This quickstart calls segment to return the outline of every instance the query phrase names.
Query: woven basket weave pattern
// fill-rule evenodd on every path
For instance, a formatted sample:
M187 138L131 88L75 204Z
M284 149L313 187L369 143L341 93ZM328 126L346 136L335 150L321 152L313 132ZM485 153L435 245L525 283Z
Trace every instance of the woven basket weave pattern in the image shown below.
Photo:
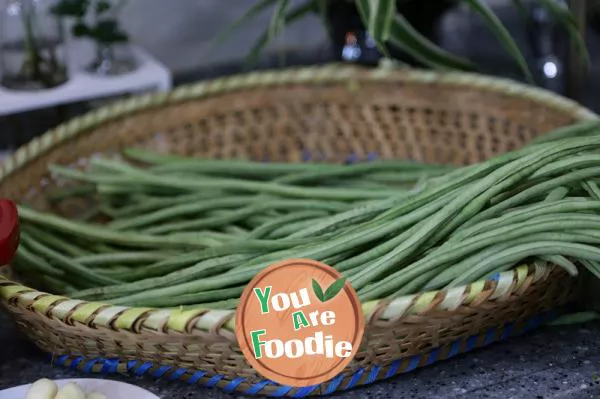
M58 183L47 175L48 163L85 165L85 160L97 153L110 154L131 146L195 156L294 162L321 160L335 162L373 158L400 158L459 165L477 162L521 146L542 132L597 116L575 104L542 91L528 91L521 85L469 75L416 72L367 71L348 67L324 67L242 76L185 87L168 94L140 97L110 106L60 127L22 149L0 170L0 196L28 201L39 209L51 209L39 193ZM34 291L15 282L0 279L0 295L27 335L43 349L51 354L140 361L205 372L199 383L219 374L214 385L223 387L236 381L235 389L246 392L263 380L246 363L234 337L232 312L196 310L186 312L117 307L98 303L85 303ZM366 302L367 328L362 347L346 371L348 376L360 370L382 369L372 377L359 375L361 383L382 378L393 361L421 355L470 337L497 330L498 340L506 323L520 323L574 300L574 281L558 270L524 266L491 279L445 292L432 292L385 301ZM58 210L67 214L80 211L85 204L75 203ZM272 393L281 387L266 383L261 392ZM189 379L191 374L180 374L176 378Z

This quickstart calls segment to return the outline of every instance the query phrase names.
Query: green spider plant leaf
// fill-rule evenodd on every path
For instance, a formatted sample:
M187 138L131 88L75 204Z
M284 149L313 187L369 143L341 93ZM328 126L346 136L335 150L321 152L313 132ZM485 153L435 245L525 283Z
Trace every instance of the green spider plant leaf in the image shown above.
M331 34L330 27L329 23L327 19L328 15L328 8L329 2L325 1L315 1L314 4L318 14L324 27L327 31L328 34Z
M520 18L524 21L527 22L529 19L529 12L526 6L525 5L523 0L511 0L514 5Z
M264 11L278 2L280 0L261 0L257 3L232 24L230 25L213 39L209 47L214 47L214 46L222 43L230 38L232 34L245 24Z
M561 22L572 24L573 26L577 26L577 21L574 14L570 10L569 8L558 3L556 0L552 1L544 0L536 0L544 7L555 17L559 16Z
M356 0L356 7L364 26L368 26L368 22L370 17L370 7L369 0Z
M600 319L600 314L596 312L592 311L586 311L584 312L566 314L559 317L553 321L549 322L548 325L553 326L557 326L579 324L585 323L596 320Z
M554 19L566 28L582 60L586 65L590 65L590 57L584 40L579 31L577 22L572 12L568 9L559 4L554 0L539 0L541 5L547 9Z
M279 0L276 6L275 11L272 17L269 29L269 34L271 40L281 33L285 25L285 14L287 9L289 5L289 0Z
M502 45L517 63L523 72L526 78L529 82L533 83L533 77L524 57L514 40L506 28L492 10L481 0L463 0L471 9L482 17Z
M444 50L419 33L402 15L396 14L392 21L390 41L424 64L431 67L445 69L475 70L474 64L467 60L456 56Z
M282 17L284 26L288 26L302 18L316 9L316 3L323 0L312 0L293 8ZM250 51L248 57L248 62L253 65L257 60L259 55L264 48L268 45L272 38L270 35L270 27L262 33Z
M374 40L383 43L389 39L390 35L393 18L396 13L395 0L368 0L369 4L369 18L366 25Z
M356 0L356 7L358 11L360 17L363 24L367 29L368 32L373 38L379 51L386 57L390 58L389 52L386 47L384 42L376 38L373 31L369 29L372 18L373 10L371 7L371 0ZM388 17L393 18L393 14Z
M274 11L269 28L269 41L271 41L282 33L285 27L285 19L284 17L290 2L289 0L279 0ZM285 65L285 53L282 51L278 51L278 58L280 67Z

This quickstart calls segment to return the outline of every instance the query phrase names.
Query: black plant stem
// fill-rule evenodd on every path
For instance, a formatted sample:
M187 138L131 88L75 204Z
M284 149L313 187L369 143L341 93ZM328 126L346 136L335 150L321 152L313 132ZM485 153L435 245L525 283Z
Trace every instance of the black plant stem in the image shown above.
M35 9L31 4L27 4L27 7L23 7L22 15L25 34L24 38L26 55L22 70L25 79L29 78L34 81L40 82L44 87L49 88L53 87L56 83L56 79L53 75L58 72L59 67L53 51L55 49L50 49L50 60L46 60L41 53L39 46L37 42L36 33L34 29L34 19ZM47 64L47 73L42 69L43 64Z
M568 47L568 61L566 67L566 73L567 77L566 82L566 92L567 96L576 101L581 102L583 101L583 83L586 78L586 68L576 47L573 41L571 40ZM586 15L587 7L586 0L570 0L570 7L574 15L577 22L579 33L585 41L587 16Z

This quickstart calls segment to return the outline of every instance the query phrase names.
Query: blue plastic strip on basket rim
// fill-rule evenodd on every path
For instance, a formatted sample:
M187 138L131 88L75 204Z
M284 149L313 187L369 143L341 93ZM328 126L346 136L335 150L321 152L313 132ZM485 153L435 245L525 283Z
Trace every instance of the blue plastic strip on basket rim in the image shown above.
M517 336L540 326L544 323L553 319L558 315L558 311L548 311L519 323L520 328L515 328L515 323L507 323L503 328L491 329L464 339L459 339L442 347L435 348L426 353L396 360L386 365L375 364L369 368L359 368L351 375L341 374L329 381L322 384L301 388L296 388L279 384L267 379L260 381L243 390L237 388L246 381L246 377L237 377L229 381L222 389L227 392L237 391L246 395L263 395L273 397L280 397L288 395L290 391L295 390L290 396L296 398L300 398L308 396L321 387L320 395L328 395L340 390L345 390L371 384L377 381L388 379L396 375L409 372L423 365L430 365L442 360L448 359L458 354L467 352L513 336ZM161 378L165 376L167 380L173 381L182 377L186 374L191 374L185 381L190 384L198 383L203 377L208 377L208 372L191 370L165 365L157 365L150 362L133 360L123 361L113 358L97 358L86 360L81 356L51 356L53 364L77 369L81 362L85 362L82 368L84 373L92 373L95 365L100 364L101 368L97 372L103 374L114 374L119 373L119 365L125 365L126 372L137 376L148 375L155 378ZM202 386L211 388L216 386L221 381L227 378L224 374L209 375L209 379L201 383ZM266 386L277 387L272 392L262 392ZM174 370L172 374L168 374L170 370ZM344 380L348 381L343 387ZM449 348L445 352L442 348Z

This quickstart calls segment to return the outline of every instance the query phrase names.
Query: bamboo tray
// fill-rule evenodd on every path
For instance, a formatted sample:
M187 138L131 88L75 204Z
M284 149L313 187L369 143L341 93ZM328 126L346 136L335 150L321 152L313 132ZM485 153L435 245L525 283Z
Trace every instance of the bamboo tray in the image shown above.
M551 93L505 80L469 74L359 68L349 66L329 65L325 66L246 74L185 86L168 93L140 96L108 106L66 123L19 149L0 169L0 196L18 200L26 199L39 209L47 209L42 192L56 183L47 175L47 163L77 164L97 153L112 153L131 145L167 152L216 158L242 158L294 162L324 160L334 162L372 157L401 158L458 165L472 163L521 146L539 134L578 121L598 118L593 112ZM575 281L558 269L526 265L488 280L449 290L363 303L367 326L362 347L345 372L325 384L301 389L278 385L257 375L245 360L235 339L232 311L197 309L183 312L143 308L131 308L79 301L36 291L14 280L8 267L0 281L0 300L27 336L52 357L53 363L92 373L132 373L251 394L300 397L353 388L410 371L534 328L550 319L574 300Z

